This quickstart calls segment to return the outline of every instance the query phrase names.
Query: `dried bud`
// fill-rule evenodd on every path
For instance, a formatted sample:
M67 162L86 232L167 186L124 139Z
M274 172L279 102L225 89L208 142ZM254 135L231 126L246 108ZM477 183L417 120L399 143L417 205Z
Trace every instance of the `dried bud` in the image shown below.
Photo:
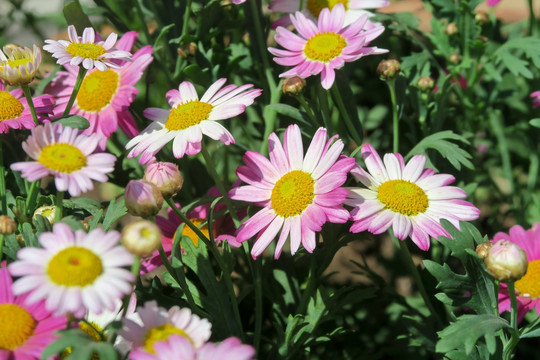
M183 185L184 180L178 168L175 164L168 162L156 162L147 166L143 180L153 184L160 190L164 198L169 198L175 195L179 192Z
M177 51L178 53L182 58L186 58L195 54L197 50L197 44L193 42L192 42L185 44L178 48Z
M283 93L289 95L296 95L300 94L303 90L306 84L306 82L304 79L297 76L295 76L291 78L287 78L283 81L282 88Z
M458 53L454 53L450 55L449 60L452 64L458 64L461 60L461 55Z
M489 23L490 19L488 13L480 10L476 12L475 19L476 23L480 24L478 25L483 25Z
M423 92L428 92L432 90L434 88L435 84L434 80L430 77L428 76L424 76L420 78L417 83L417 87Z
M476 38L480 41L484 43L487 43L489 40L486 36L480 35Z
M143 180L131 180L127 185L125 189L125 204L130 214L136 216L147 217L156 215L162 207L164 199L159 190L155 185Z
M0 218L0 234L3 235L9 235L14 233L17 227L15 220L10 217L6 215L1 215Z
M445 31L445 32L448 36L452 36L458 33L458 28L456 24L454 23L450 23L446 26Z
M400 62L394 59L390 59L388 60L384 60L380 62L377 68L377 72L381 78L381 79L386 80L395 78L399 73L401 69Z
M487 256L489 251L493 244L492 242L488 241L478 245L476 248L476 252L481 259L485 259Z
M43 206L36 209L33 215L33 219L37 219L36 215L40 215L46 218L52 226L55 222L56 210L56 206L52 205L50 206Z
M507 240L499 240L490 248L487 255L484 260L488 271L495 279L504 282L516 281L523 277L527 271L528 263L526 253L516 244Z
M147 220L141 220L128 224L122 231L122 244L128 251L134 255L141 257L149 256L156 250L159 248L162 242L162 235L158 226L154 223Z

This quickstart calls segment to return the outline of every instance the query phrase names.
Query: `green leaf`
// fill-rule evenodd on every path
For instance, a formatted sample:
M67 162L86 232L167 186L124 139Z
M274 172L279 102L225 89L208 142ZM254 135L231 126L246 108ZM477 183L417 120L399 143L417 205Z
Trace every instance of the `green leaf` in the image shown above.
M64 6L63 11L64 16L68 24L74 25L79 35L83 33L84 29L88 27L93 27L91 22L89 18L83 11L79 1L71 1Z
M40 247L37 237L34 233L32 227L33 226L29 223L23 223L21 227L21 233L23 237L24 241L27 246L36 247Z
M105 217L104 217L102 226L105 231L109 230L115 221L116 221L122 217L127 214L127 209L123 198L117 201L115 199L111 200L106 213Z
M75 129L79 129L83 130L88 128L90 125L89 121L84 117L79 115L69 115L67 116L59 119L54 122L62 124L65 127L70 127Z
M420 141L406 156L407 159L417 154L423 154L427 156L426 150L430 148L436 150L454 166L457 170L461 170L461 165L473 170L474 166L469 159L471 159L471 155L456 144L448 140L452 140L460 142L465 144L469 144L468 140L450 130L446 130L444 131L438 132L427 137Z
M282 115L288 116L308 126L313 126L308 121L306 113L297 108L290 105L284 104L278 103L280 104L270 104L265 107L276 112Z
M501 63L513 74L517 76L522 76L529 79L533 77L533 73L529 70L531 67L531 63L521 59L522 54L531 61L535 68L540 67L540 39L533 37L514 37L506 42L494 52L495 64Z
M529 124L534 127L540 128L540 118L536 118L531 120L530 119Z

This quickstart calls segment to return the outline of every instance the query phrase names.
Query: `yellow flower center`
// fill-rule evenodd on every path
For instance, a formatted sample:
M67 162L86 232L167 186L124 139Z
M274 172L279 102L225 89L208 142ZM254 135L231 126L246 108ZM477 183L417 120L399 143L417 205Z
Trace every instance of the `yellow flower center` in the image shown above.
M23 112L24 108L21 102L7 91L0 91L0 121L5 120L18 118Z
M50 261L47 268L47 272L51 281L59 285L74 287L83 287L93 283L103 272L103 267L101 259L95 253L88 249L83 247L71 246L57 253Z
M206 219L198 218L190 218L189 220L196 226L197 226L202 233L208 238L209 238L209 233L208 226L206 223L204 226L200 227L202 223L206 222ZM197 246L199 238L197 234L188 226L184 225L182 233L183 236L187 236L191 239L195 246Z
M93 322L88 323L81 321L79 324L79 328L89 336L93 340L97 342L103 341L101 336L99 332L103 332L103 330L100 326ZM62 360L67 358L73 351L72 347L67 347L60 356ZM92 353L91 360L99 360L99 355L96 353Z
M294 170L282 176L277 182L272 191L271 198L271 205L277 215L284 217L290 217L299 215L306 209L308 205L312 203L315 195L314 192L314 180L310 174L300 170Z
M377 190L377 196L380 201L385 204L386 208L399 213L410 216L425 212L429 205L428 198L423 189L414 183L404 180L391 180L380 185Z
M73 57L78 56L84 58L88 58L93 60L97 60L100 56L106 53L106 51L102 46L97 44L83 43L72 43L65 48Z
M304 49L304 53L307 58L314 61L324 62L328 62L341 54L343 49L348 45L342 35L332 32L325 32L323 33L319 33L307 40Z
M327 8L329 8L329 10L332 10L334 6L340 3L344 5L346 11L347 9L349 0L307 0L306 8L307 6L307 8L314 17L317 18L322 10L322 9Z
M540 297L540 260L534 260L529 262L526 274L519 280L515 282L515 287L520 295L527 296L532 298L536 298Z
M180 335L186 338L191 342L192 340L187 334L186 332L181 329L177 328L171 324L165 324L153 328L146 332L144 340L144 346L147 352L155 355L154 344L160 341L166 341L172 334Z
M6 62L8 63L3 63L6 65L11 67L12 68L17 68L22 65L23 66L25 66L33 60L32 58L21 58L17 59L11 59Z
M170 131L187 129L188 127L199 124L202 121L208 119L208 117L213 108L213 106L207 103L196 100L190 100L190 101L180 104L172 109L165 125L165 128Z
M78 107L82 110L92 112L97 112L106 107L110 103L113 96L117 91L119 83L119 74L111 69L104 71L95 71L87 75L82 82L77 98Z
M29 312L17 305L13 304L0 304L0 349L13 350L22 345L33 335L37 324Z
M38 160L41 164L48 168L59 172L70 173L86 166L86 156L76 147L66 143L57 143L45 146L40 153Z

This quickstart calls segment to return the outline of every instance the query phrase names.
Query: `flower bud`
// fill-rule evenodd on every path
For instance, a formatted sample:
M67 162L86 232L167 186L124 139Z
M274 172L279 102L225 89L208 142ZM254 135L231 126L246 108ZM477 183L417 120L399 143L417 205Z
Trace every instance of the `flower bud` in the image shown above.
M143 180L131 180L127 185L125 191L125 204L130 214L135 216L146 217L156 215L162 207L164 199L159 190L155 185Z
M147 166L143 180L153 184L158 188L164 198L169 198L175 195L179 192L183 185L184 180L178 168L175 164L168 162L156 162Z
M458 64L461 60L461 55L458 53L454 53L450 55L449 60L452 64Z
M456 24L454 23L450 23L446 26L445 31L445 32L448 36L452 36L458 33L458 28Z
M424 76L420 78L417 83L417 87L423 92L428 92L432 90L434 88L435 84L434 80L430 77L428 76Z
M476 12L475 19L476 23L480 24L478 25L483 25L489 23L490 19L488 13L480 10Z
M382 80L386 80L395 78L399 73L401 69L400 62L394 59L390 59L388 60L384 60L380 62L377 68L377 72L381 78Z
M297 76L293 76L295 77L287 78L283 81L282 88L283 93L289 95L296 95L300 94L303 90L306 84L306 80Z
M14 233L17 227L17 225L14 219L6 215L1 215L0 218L0 234L3 235L9 235Z
M37 217L36 215L40 215L46 218L52 226L55 222L56 210L56 206L52 205L50 206L43 206L36 209L33 215L33 217L34 221Z
M122 231L122 244L128 251L134 255L141 257L149 256L156 250L159 248L162 242L162 235L158 226L153 222L146 220L141 220L128 224Z
M189 42L189 43L183 45L177 49L178 54L184 59L195 54L197 50L197 44L193 42Z
M41 49L37 46L33 44L33 49L31 49L13 44L9 44L3 47L3 51L0 50L0 79L10 85L18 86L30 83L34 78L37 72L42 59L41 54Z
M492 242L488 241L485 242L480 244L476 247L476 252L481 259L485 259L487 256L489 251L493 244Z
M503 282L509 282L516 281L523 277L527 270L528 263L526 253L516 244L507 240L499 240L490 248L487 255L484 260L486 266L489 273L496 279Z

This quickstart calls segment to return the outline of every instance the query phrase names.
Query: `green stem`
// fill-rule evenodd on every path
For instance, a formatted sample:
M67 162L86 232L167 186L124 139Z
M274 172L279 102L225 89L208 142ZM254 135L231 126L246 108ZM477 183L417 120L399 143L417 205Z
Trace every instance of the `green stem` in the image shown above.
M184 36L187 34L189 26L189 22L191 13L191 8L192 0L187 0L186 4L186 8L184 14L183 22L182 27L182 36Z
M395 79L390 80L386 81L389 91L392 105L393 129L393 152L398 154L399 150L399 118L398 113L396 96L395 89Z
M26 83L25 85L21 85L24 95L26 99L31 112L32 118L36 126L40 124L37 118L37 114L35 108L31 94L30 88Z
M137 13L141 21L144 36L146 44L150 44L150 36L146 22L144 18L144 14L143 14L140 2L140 0L134 0Z
M39 186L41 182L41 180L37 180L31 183L29 191L27 195L26 204L26 213L30 216L32 211L32 214L35 207Z
M300 303L297 309L297 314L302 314L306 313L309 303L309 301L317 285L318 277L316 273L317 264L317 260L315 256L311 255L310 262L310 268L308 278L308 282L306 288L303 293Z
M346 125L353 139L359 147L362 143L362 139L353 123L345 106L339 90L336 83L331 89L332 94L334 99L337 104L340 113L345 122Z
M5 237L3 234L0 234L0 261L2 260L3 254L4 241Z
M79 91L80 87L87 72L87 68L86 70L82 65L80 65L78 75L71 95L64 111L63 116L67 116L70 112Z
M300 94L296 96L296 97L299 102L316 128L320 126L314 114L313 110L309 105L305 98L302 94Z
M3 215L7 215L7 203L6 192L5 171L4 161L3 148L3 139L4 138L0 137L0 187L1 207L2 213Z
M257 354L259 352L259 348L261 339L263 316L263 312L262 281L262 261L254 261L250 255L249 250L246 254L248 261L254 262L255 302L255 323L254 342L254 346Z
M517 302L515 290L514 282L508 282L507 284L510 297L511 305L511 327L517 331L518 330L517 325Z
M57 191L56 200L56 206L55 219L55 223L57 223L62 219L63 211L63 207L64 191Z
M528 0L529 14L529 21L528 34L532 36L536 29L536 18L534 12L534 7L533 0Z

